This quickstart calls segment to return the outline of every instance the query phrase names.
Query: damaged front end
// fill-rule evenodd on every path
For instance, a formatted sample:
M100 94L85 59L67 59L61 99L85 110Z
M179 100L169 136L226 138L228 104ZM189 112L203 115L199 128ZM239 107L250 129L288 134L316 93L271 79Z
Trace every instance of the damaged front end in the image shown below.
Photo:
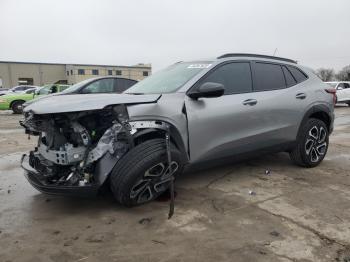
M127 108L123 105L115 105L101 110L48 114L34 114L30 111L25 113L25 120L20 123L25 129L26 134L31 135L38 136L38 143L35 149L22 157L22 166L26 171L26 175L30 183L40 191L51 194L80 195L84 195L95 194L107 178L116 163L133 145L132 128L128 120Z

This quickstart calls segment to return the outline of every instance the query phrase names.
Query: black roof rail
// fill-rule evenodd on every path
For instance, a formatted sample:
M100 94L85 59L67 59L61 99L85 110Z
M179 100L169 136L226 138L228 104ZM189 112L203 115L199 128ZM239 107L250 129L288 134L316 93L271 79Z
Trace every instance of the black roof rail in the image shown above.
M218 59L230 57L254 57L270 59L283 61L297 64L297 61L290 59L280 57L264 55L257 54L241 53L227 53L229 54L225 54L218 57L216 58Z

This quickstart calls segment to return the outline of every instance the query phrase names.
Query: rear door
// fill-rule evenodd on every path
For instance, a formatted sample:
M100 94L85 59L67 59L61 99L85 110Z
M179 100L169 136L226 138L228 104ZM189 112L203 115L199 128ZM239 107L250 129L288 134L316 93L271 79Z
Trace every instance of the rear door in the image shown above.
M289 142L295 141L297 132L305 110L310 103L310 92L303 83L307 78L300 70L295 67L272 62L258 61L252 63L254 88L253 98L257 100L257 104L255 108L256 118L255 128L256 141L259 141L259 147L264 148L288 145Z

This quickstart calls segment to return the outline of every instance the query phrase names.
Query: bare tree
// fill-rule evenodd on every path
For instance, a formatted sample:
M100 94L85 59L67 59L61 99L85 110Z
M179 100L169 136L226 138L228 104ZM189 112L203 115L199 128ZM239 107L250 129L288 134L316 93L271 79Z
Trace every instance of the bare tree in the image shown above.
M329 81L334 80L335 76L335 73L333 69L321 68L320 68L316 70L316 74L321 78L321 80L325 82Z
M339 71L336 75L336 79L340 81L350 81L350 65L346 66Z

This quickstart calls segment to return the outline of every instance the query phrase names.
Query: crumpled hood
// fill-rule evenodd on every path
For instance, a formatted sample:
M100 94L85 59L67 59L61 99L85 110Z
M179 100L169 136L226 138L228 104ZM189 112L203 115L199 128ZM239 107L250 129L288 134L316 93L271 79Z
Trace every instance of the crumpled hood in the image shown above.
M33 113L38 114L64 113L71 112L94 110L102 109L109 105L122 104L128 104L151 103L156 102L160 98L161 94L142 95L120 94L68 94L66 95L59 95L55 96L45 97L45 99L40 99L30 104L24 108L24 112L32 111Z

